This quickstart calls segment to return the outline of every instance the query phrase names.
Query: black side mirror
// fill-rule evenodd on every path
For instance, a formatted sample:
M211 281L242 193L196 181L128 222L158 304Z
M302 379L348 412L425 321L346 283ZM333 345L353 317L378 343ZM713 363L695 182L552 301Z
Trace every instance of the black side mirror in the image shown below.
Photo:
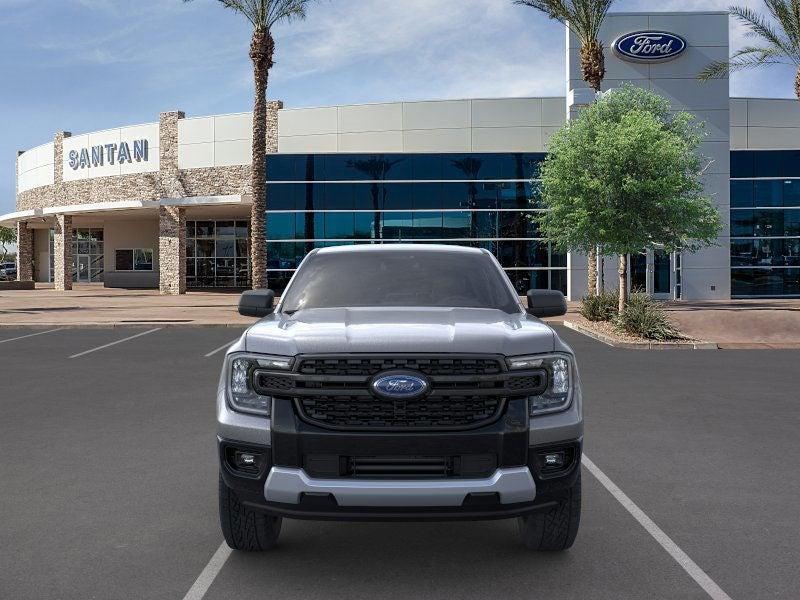
M271 290L265 289L260 289L256 290L248 290L242 293L239 301L238 310L239 314L244 316L257 317L261 318L272 314L274 310L273 304L274 304L275 293Z
M540 318L545 317L552 317L564 315L567 311L567 306L565 298L561 291L551 290L532 289L527 292L528 307L527 312L532 315Z

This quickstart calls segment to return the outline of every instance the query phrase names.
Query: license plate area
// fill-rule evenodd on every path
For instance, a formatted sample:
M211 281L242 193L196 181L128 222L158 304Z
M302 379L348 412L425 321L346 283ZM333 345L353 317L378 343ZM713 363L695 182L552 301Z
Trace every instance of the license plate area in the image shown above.
M498 467L497 455L491 454L472 454L449 456L355 456L316 454L304 455L303 466L309 476L317 478L391 479L435 479L458 478L486 478L491 476Z

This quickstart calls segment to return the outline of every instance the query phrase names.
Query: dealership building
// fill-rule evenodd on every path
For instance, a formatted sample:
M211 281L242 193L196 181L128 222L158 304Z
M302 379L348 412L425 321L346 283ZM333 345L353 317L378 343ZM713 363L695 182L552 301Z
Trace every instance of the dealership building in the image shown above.
M192 117L177 111L161 113L157 122L75 135L59 131L52 140L17 155L16 212L0 216L0 224L18 228L18 279L53 283L56 289L70 289L74 281L123 288L158 288L164 293L182 293L188 288L242 288L251 285L249 250L252 236L266 235L270 287L281 291L305 254L315 248L334 245L409 242L462 244L491 250L521 292L531 287L561 290L574 300L586 294L586 257L560 253L543 240L531 215L539 209L537 175L550 135L595 98L580 77L577 39L567 32L564 97L445 100L289 109L276 100L268 106L266 231L250 229L250 174L252 121L250 113ZM728 79L700 83L695 77L709 62L729 57L729 26L727 13L610 13L601 35L606 47L606 90L628 82L653 90L706 123L707 135L700 149L710 162L703 176L705 191L719 210L724 226L716 245L696 253L666 253L654 247L630 257L630 283L657 297L692 300L800 296L800 104L795 100L730 97ZM606 260L606 281L616 285L616 260Z

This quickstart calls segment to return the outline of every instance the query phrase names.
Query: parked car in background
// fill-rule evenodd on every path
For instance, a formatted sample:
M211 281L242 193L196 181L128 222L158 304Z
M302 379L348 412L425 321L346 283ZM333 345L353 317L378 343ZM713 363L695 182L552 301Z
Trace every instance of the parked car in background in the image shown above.
M17 276L17 270L16 263L12 262L5 262L0 264L0 280L15 280Z

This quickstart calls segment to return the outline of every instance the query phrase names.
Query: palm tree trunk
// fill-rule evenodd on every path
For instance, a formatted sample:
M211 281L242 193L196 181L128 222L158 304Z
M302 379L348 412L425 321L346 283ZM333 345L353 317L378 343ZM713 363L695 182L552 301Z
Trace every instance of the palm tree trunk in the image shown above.
M267 270L265 218L266 206L266 98L269 70L272 66L272 59L274 51L274 42L269 31L256 29L253 34L250 51L254 72L255 93L253 115L252 163L251 174L252 203L251 208L251 265L253 289L267 288Z
M600 92L602 83L605 73L603 48L601 43L597 40L592 40L582 44L580 51L580 61L582 76L585 82L596 92ZM598 259L596 250L593 246L588 253L588 274L587 283L589 296L595 295L597 290Z
M800 68L798 68L795 80L795 90L796 96L800 101Z
M618 268L619 280L619 298L618 311L621 315L626 305L628 300L627 273L627 257L624 255L619 255L619 264Z

